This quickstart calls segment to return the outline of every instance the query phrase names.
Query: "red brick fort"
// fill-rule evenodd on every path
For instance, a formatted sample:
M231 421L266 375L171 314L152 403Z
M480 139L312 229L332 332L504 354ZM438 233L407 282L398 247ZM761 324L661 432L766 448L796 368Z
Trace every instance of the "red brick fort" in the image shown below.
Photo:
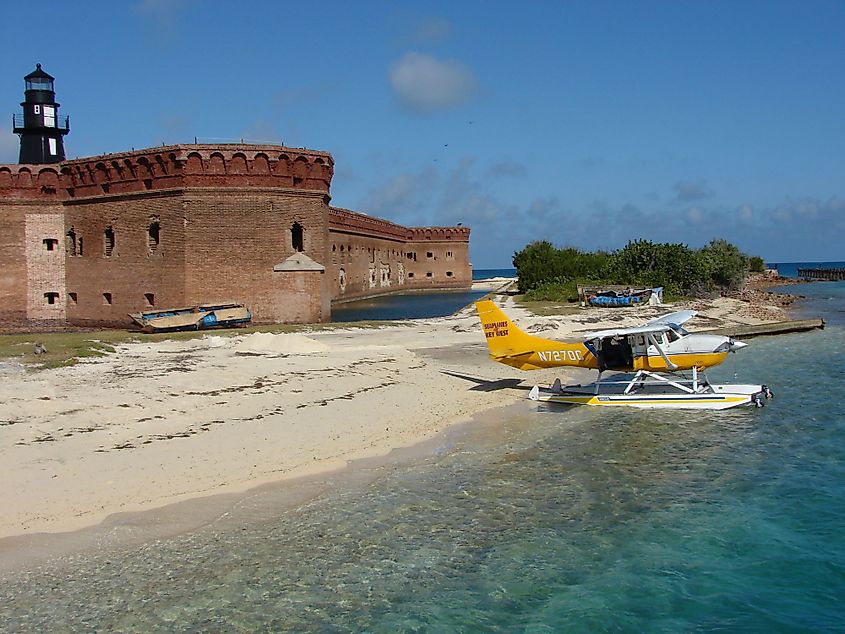
M251 309L255 323L329 321L332 302L400 291L469 288L472 277L468 256L469 227L407 227L353 211L331 207L329 194L334 162L330 153L272 145L234 144L186 144L47 163L0 164L0 325L32 325L127 326L129 312L228 301L242 302Z

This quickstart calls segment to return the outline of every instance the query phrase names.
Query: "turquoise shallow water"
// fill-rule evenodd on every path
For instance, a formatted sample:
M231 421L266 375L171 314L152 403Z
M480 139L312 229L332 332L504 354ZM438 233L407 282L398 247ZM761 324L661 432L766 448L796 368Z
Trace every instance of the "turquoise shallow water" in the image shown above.
M439 441L436 452L370 469L349 482L336 475L323 492L295 508L287 508L280 490L255 496L212 526L138 548L67 557L0 583L0 631L106 631L531 632L840 631L845 623L845 324L845 283L800 286L814 315L824 306L829 325L825 331L751 340L749 348L711 374L711 378L767 382L777 393L768 407L721 413L553 410L525 402L505 411L496 421L460 428Z

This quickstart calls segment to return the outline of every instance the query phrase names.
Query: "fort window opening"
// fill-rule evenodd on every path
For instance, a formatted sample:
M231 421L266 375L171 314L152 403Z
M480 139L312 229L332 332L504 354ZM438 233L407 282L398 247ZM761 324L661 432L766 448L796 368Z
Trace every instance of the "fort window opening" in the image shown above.
M45 292L44 296L48 304L52 305L56 303L60 295L56 292Z
M83 238L80 236L78 239L78 248L77 255L81 256L84 254L83 249Z
M145 293L144 295L146 303L147 306L150 307L155 306L155 295L152 293Z
M160 243L160 226L159 221L155 220L150 223L148 227L147 245L150 253L155 253Z
M111 305L112 303L112 293L108 292L104 292L103 295L104 304Z
M77 239L76 234L73 228L72 228L66 233L67 251L70 256L77 256Z
M48 238L43 240L43 242L47 251L55 251L58 246L58 240L56 239Z
M434 275L430 271L426 273L426 277L430 278Z
M446 254L446 259L452 261L450 260L454 260L454 256L452 251L447 251Z
M71 303L76 305L78 301L76 292L68 292L68 297Z
M414 277L414 273L412 272L410 272L407 274L408 278L412 278Z
M451 277L453 276L453 272L451 271L447 271L446 274L447 277Z
M113 228L111 226L107 226L104 232L104 257L111 257L112 255L115 244L115 236Z
M434 256L433 252L429 252L431 251L427 252L426 256L428 259L432 259Z
M291 241L293 249L298 252L304 252L304 229L298 222L294 222L291 228Z

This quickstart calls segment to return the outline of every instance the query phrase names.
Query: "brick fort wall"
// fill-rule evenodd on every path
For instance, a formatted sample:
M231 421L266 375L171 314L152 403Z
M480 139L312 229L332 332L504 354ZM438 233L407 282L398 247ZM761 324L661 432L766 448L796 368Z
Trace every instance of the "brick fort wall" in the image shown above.
M468 227L411 228L328 205L334 159L325 152L266 145L196 145L172 146L79 159L52 165L0 165L0 324L65 322L74 325L129 325L128 312L228 301L242 302L250 308L257 323L328 321L331 302L403 290L468 288L472 281L468 259Z

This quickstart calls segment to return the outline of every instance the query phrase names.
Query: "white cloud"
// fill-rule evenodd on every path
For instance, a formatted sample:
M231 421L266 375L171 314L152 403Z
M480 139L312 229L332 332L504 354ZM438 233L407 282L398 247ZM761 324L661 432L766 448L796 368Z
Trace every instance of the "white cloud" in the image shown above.
M390 67L389 80L395 95L403 105L415 112L426 113L458 106L470 99L477 90L477 82L473 73L468 67L454 60L439 60L432 56L413 52L409 52Z
M527 176L527 169L524 163L509 160L493 164L487 171L487 176L493 178L499 178L506 177L517 178Z
M709 189L704 181L679 181L674 186L676 194L676 201L682 202L686 202L708 198L712 196L713 192Z
M418 173L403 173L392 176L381 185L371 190L365 199L361 211L374 215L381 215L387 219L402 223L411 221L415 214L424 208L430 203L429 194L436 186L438 179L438 173L430 167Z
M704 219L704 212L700 208L696 207L691 207L687 212L687 217L689 221L695 224L700 224Z
M743 204L738 208L737 212L737 216L741 222L747 224L751 224L754 219L754 212L752 206L748 204Z
M7 130L0 130L0 163L17 163L19 157L20 143L18 136Z

